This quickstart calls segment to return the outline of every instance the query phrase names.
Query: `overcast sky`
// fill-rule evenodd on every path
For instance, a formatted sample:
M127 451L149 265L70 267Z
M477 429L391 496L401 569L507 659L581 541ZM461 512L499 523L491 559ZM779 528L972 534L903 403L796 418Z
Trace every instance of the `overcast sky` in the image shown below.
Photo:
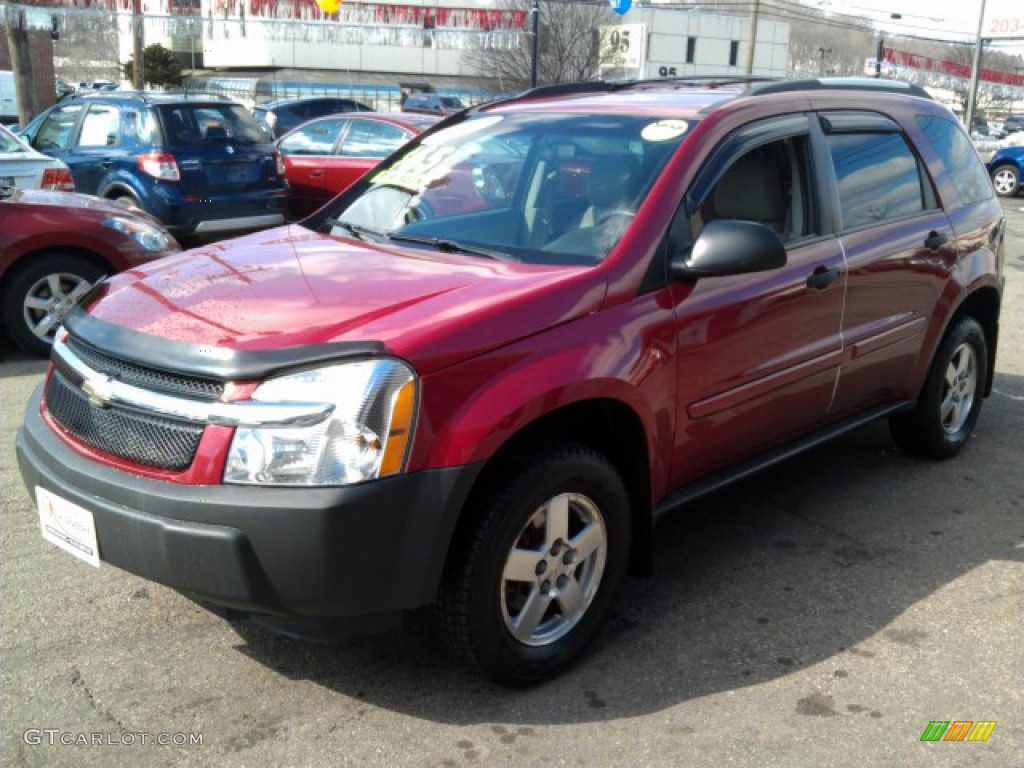
M940 37L954 39L976 38L983 0L823 0L817 3L823 10L864 16L875 20L877 25L891 32L911 35ZM1004 52L1024 54L1024 0L986 0L986 23L982 36L988 38L993 20L997 18L1007 19L1012 23L1016 20L1020 27L1019 39L997 43L996 48ZM890 18L893 13L900 13L903 17L897 21Z

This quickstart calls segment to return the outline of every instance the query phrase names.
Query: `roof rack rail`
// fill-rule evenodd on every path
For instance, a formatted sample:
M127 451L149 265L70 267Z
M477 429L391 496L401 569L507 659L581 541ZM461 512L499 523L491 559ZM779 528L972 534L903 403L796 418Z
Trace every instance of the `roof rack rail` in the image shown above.
M905 82L884 79L848 77L843 78L793 79L753 84L744 94L749 95L762 95L798 91L821 90L855 90L877 92L899 93L905 95L912 95L931 100L931 95L919 86Z
M741 75L695 75L664 78L656 78L632 81L630 85L637 86L673 84L678 85L687 85L717 87L766 82L778 82L781 78L769 76Z
M177 91L161 92L130 90L108 90L104 91L86 91L76 92L68 95L65 100L75 98L97 98L134 99L149 103L162 97L187 99L198 98L206 100L231 101L230 97L223 94L199 91Z

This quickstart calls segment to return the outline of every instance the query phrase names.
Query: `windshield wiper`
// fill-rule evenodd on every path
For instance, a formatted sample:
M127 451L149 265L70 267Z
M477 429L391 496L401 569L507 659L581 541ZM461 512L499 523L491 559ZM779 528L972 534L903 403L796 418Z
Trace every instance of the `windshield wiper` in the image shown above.
M510 261L509 257L502 253L466 245L452 240L435 237L426 237L393 232L388 232L385 237L393 241L406 242L431 246L442 252L451 253L461 253L483 257L501 261Z
M341 228L358 239L365 240L372 238L382 239L387 237L386 233L358 225L335 218L328 218L324 223L334 227Z

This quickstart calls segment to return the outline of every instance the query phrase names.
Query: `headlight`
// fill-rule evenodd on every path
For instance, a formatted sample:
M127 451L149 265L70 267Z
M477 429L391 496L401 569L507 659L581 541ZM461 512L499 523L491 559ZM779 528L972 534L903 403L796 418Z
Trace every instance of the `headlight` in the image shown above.
M374 359L309 370L269 380L255 390L251 399L276 402L327 402L336 406L328 419L311 427L291 428L237 427L230 449L224 474L224 483L282 485L348 485L396 473L404 469L416 409L417 385L413 372L402 362L391 359Z
M167 233L155 226L143 221L114 216L103 221L103 225L116 230L136 241L144 250L152 252L164 251L170 249L173 241Z

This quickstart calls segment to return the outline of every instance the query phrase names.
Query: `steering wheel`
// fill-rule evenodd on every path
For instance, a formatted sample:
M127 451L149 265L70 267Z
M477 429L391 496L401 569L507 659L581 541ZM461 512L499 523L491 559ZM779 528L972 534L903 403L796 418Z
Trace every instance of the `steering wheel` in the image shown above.
M607 212L601 215L594 225L596 227L608 227L614 221L620 221L623 232L626 227L635 216L635 212L624 209L615 209Z
M490 166L477 166L472 171L472 180L479 197L488 202L494 203L507 199L508 195L500 176Z

